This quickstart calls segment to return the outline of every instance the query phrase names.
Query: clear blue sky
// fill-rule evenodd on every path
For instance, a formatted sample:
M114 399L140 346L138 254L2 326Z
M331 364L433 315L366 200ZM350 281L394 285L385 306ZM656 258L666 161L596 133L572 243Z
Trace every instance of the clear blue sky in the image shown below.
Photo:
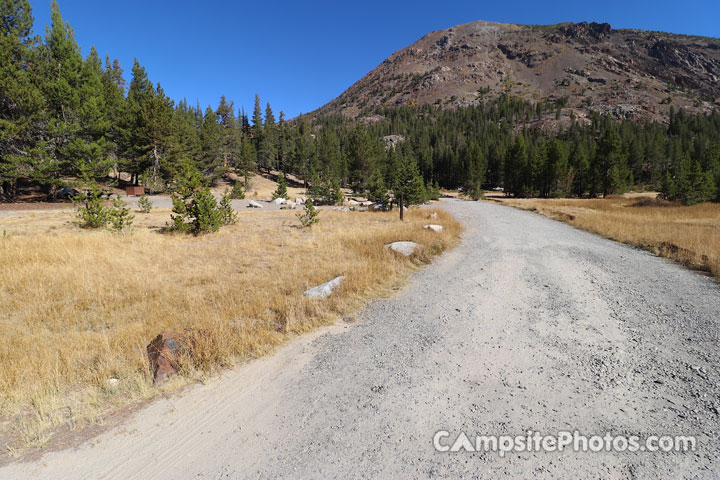
M74 29L84 56L93 44L101 54L119 59L129 81L133 57L137 57L155 83L160 82L169 96L216 107L221 93L251 111L255 92L271 104L276 114L283 108L288 118L313 110L333 99L392 53L410 44L428 32L478 20L525 24L552 24L567 21L607 21L615 28L635 28L720 37L720 2L716 0L594 1L483 0L445 1L299 1L134 0L116 1L59 0L61 12ZM35 18L35 32L43 34L49 19L50 0L30 0Z

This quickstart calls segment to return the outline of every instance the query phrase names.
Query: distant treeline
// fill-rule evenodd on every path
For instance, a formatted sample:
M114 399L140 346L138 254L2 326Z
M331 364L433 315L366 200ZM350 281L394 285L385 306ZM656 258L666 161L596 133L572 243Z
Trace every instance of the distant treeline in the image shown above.
M506 96L483 104L450 110L440 110L431 106L376 109L374 118L382 120L367 127L373 139L388 135L400 135L406 138L403 150L417 160L422 176L449 188L464 187L471 191L502 186L508 195L549 197L592 196L622 193L632 188L659 189L666 198L690 204L706 201L720 201L720 111L704 116L689 116L682 110L670 110L669 123L641 123L593 114L587 122L572 120L569 127L548 133L541 128L543 119L548 120L547 111L559 111L557 105L530 103ZM342 141L360 127L339 117L320 120L324 127L335 131ZM348 178L357 181L368 177L368 172L354 172L351 167Z
M464 188L477 197L483 188L503 187L508 194L519 196L580 196L619 193L636 186L661 189L667 198L690 203L720 199L720 114L692 118L681 111L670 112L669 125L622 122L595 114L588 124L573 121L569 128L547 134L536 125L554 112L558 117L563 104L530 103L507 97L452 111L430 106L389 108L371 112L373 121L351 120L340 117L300 117L288 122L281 111L277 119L269 103L263 108L257 95L252 114L239 111L223 96L216 108L195 106L169 99L159 84L154 84L136 59L128 86L118 60L102 59L94 48L83 59L70 26L63 20L56 2L51 5L51 24L44 39L34 35L30 4L24 0L0 2L0 173L0 198L14 200L19 185L41 186L51 198L70 178L82 181L125 181L142 184L154 191L174 190L179 176L190 167L200 172L210 185L231 170L245 176L254 171L276 170L295 175L318 192L336 191L341 184L380 201L401 192L412 203L437 194L437 187Z

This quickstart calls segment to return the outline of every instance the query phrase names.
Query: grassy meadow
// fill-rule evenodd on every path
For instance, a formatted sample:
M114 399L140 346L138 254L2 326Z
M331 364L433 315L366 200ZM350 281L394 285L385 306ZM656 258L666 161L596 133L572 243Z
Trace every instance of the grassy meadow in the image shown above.
M240 211L237 224L223 228L219 233L195 237L159 233L171 212L158 209L149 214L137 213L132 231L125 234L83 230L74 225L73 211L41 211L0 218L0 260L2 275L0 286L0 442L10 449L44 446L57 426L68 425L72 428L101 420L108 412L198 379L213 371L269 352L290 337L351 314L368 299L389 294L417 267L458 242L462 226L441 209L412 209L400 223L396 213L363 213L322 210L319 223L310 229L301 229L293 211ZM154 336L164 331L202 330L203 347L183 374L158 387L153 386L146 359L146 346ZM340 275L346 275L340 290L325 300L303 298L302 291ZM409 239L425 246L423 253L406 259L383 247L389 242ZM446 227L440 234L423 229L432 210L440 217L431 221Z

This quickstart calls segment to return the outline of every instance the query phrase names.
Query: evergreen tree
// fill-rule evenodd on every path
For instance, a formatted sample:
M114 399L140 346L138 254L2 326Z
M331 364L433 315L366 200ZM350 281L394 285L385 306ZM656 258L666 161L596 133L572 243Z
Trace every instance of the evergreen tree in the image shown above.
M4 197L11 200L15 199L17 181L22 178L33 178L40 183L47 183L49 179L44 178L45 143L44 139L44 98L39 85L41 73L34 66L40 62L37 49L38 39L32 36L33 19L30 4L27 0L0 1L0 24L3 30L0 36L0 200Z
M258 162L259 168L264 169L269 173L273 169L277 167L277 162L276 127L273 113L269 103L267 103L265 118L265 122L261 137L259 141Z
M376 203L387 203L388 199L388 190L384 181L383 176L379 168L376 167L370 177L368 183L368 188L366 194L368 199Z
M76 162L78 152L83 150L84 142L80 137L82 133L79 111L83 101L80 95L81 75L83 60L72 29L68 23L63 20L57 2L53 0L51 7L51 24L46 31L46 80L43 84L45 97L47 104L47 130L49 153L48 161L44 163L41 175L48 183L50 188L50 195L54 198L58 187L63 183L60 179L62 174L74 174L82 170Z
M523 173L528 169L528 154L523 135L517 135L513 144L505 160L504 171L504 188L506 193L518 197L527 195L527 186L525 183Z
M288 199L288 196L286 180L284 174L281 173L278 179L278 186L276 190L272 196L273 200L279 198Z
M479 146L473 142L468 149L467 153L468 167L467 180L465 184L465 190L475 201L481 198L483 194L483 185L487 168L487 163Z
M600 140L597 154L596 161L600 175L600 185L603 196L607 195L623 188L624 184L622 176L623 172L621 155L622 151L621 139L614 124L605 129Z
M400 219L403 220L404 214L404 209L406 205L421 203L426 200L426 194L424 184L415 159L411 156L401 152L398 157L397 168L393 175L393 194L400 210Z
M218 122L218 116L212 108L208 106L205 113L200 131L200 140L201 154L199 167L205 176L213 184L224 172L224 162L222 156L222 134L221 127Z
M224 168L238 167L238 159L239 147L238 143L239 137L239 129L235 115L233 102L228 102L225 96L222 95L217 109L216 114L220 128L219 140L220 154Z

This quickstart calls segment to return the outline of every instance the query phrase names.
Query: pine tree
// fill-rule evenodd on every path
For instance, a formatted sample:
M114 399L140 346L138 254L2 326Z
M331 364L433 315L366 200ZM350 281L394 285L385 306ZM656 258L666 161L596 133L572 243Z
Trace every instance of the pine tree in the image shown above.
M305 203L304 208L304 212L296 215L300 221L303 227L310 227L319 221L318 215L319 215L318 211L315 209L314 204L312 199L308 199Z
M123 127L127 122L126 118L127 112L125 100L125 81L123 77L123 71L117 58L111 63L109 57L106 57L105 66L101 76L103 87L103 96L105 107L105 112L108 123L108 128L105 137L107 142L106 149L108 160L112 165L115 170L116 175L119 175L120 162L122 139L124 134Z
M368 183L366 195L369 200L378 203L386 204L388 200L388 192L380 169L376 167L370 177Z
M527 186L524 179L524 173L528 168L528 154L523 135L517 135L514 142L505 159L504 172L504 186L506 193L510 194L516 197L525 196L527 192Z
M220 149L220 154L224 168L237 167L239 146L238 148L239 131L234 111L234 106L233 102L228 102L225 96L222 95L216 112L220 129L219 141Z
M600 174L600 184L603 196L605 196L619 189L623 188L622 169L621 164L622 140L614 125L610 125L603 132L600 140L596 160Z
M253 141L253 145L258 156L255 161L259 169L262 167L262 162L260 157L261 145L263 138L263 120L260 99L259 95L256 94L252 118L251 136Z
M281 173L278 179L278 186L274 193L273 192L272 199L274 200L278 198L288 199L288 196L286 180L284 174Z
M51 7L51 26L47 28L46 39L47 63L45 63L47 80L44 84L45 96L47 104L47 134L50 139L48 161L43 166L42 177L46 179L50 188L50 195L54 198L58 187L62 184L61 175L78 173L82 168L76 163L78 150L82 150L81 127L79 112L82 102L80 94L81 75L83 60L72 29L68 23L63 20L57 2L53 0Z
M17 181L22 178L33 178L40 183L46 183L50 180L43 177L41 167L45 160L44 121L44 99L40 86L41 72L35 67L40 61L37 48L38 40L32 36L33 19L30 4L25 0L0 2L0 24L3 30L0 40L0 199L5 197L11 200L15 199Z
M66 153L74 158L75 164L74 171L83 178L94 179L99 179L107 176L112 165L112 159L108 158L109 148L106 137L110 129L110 121L108 117L108 110L105 99L105 88L102 81L103 73L101 61L96 50L93 46L90 53L83 63L80 75L78 90L79 102L77 113L80 130L75 137L69 141Z
M465 191L470 195L473 200L477 200L483 197L483 185L487 168L487 163L479 146L474 142L469 145L467 153L468 168L467 179L465 183Z
M426 194L424 184L415 159L404 152L401 152L398 157L396 170L393 175L393 179L392 188L394 197L398 204L400 211L400 219L403 220L404 216L404 209L406 205L421 203L426 200Z
M222 134L221 127L218 122L218 117L212 108L208 106L205 113L200 131L200 138L201 156L199 166L212 185L224 172L222 153Z

